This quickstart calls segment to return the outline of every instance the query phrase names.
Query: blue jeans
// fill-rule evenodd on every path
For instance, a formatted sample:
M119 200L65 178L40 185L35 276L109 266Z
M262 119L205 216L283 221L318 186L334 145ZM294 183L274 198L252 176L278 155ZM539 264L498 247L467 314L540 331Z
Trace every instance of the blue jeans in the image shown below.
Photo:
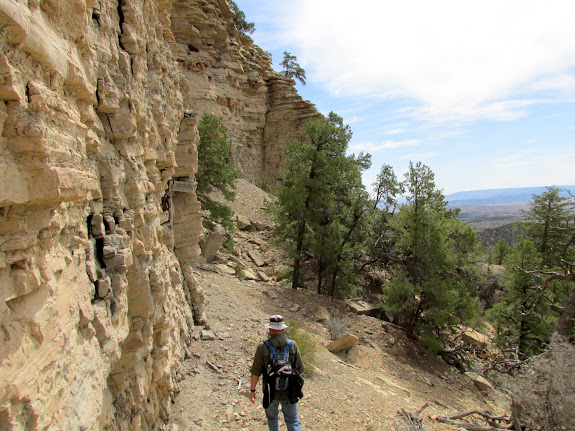
M265 412L268 422L269 431L279 431L279 425L278 421L279 417L279 405L281 404L284 417L288 431L301 431L301 423L298 418L297 408L297 404L290 404L289 401L281 401L274 400L270 404L266 410L265 408Z

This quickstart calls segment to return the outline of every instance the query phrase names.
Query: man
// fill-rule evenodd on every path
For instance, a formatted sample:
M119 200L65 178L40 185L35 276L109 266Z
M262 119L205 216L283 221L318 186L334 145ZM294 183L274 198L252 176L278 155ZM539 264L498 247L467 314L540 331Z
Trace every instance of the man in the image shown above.
M264 374L263 384L264 388L264 405L270 431L279 431L279 405L281 404L284 418L288 431L301 431L301 423L298 418L297 407L297 400L289 390L272 390L270 399L265 398L268 395L266 381L266 376L269 371L268 364L271 368L271 358L270 351L265 341L258 345L255 355L253 364L251 368L250 401L255 404L256 394L256 387L260 376ZM268 342L275 348L283 349L288 344L288 340L285 334L285 329L289 327L284 323L284 318L280 315L270 316L269 323L265 325L268 332ZM296 343L292 339L289 351L289 362L294 370L301 374L304 370L304 366L299 349ZM266 407L266 401L269 401L269 406ZM291 396L293 403L289 401Z

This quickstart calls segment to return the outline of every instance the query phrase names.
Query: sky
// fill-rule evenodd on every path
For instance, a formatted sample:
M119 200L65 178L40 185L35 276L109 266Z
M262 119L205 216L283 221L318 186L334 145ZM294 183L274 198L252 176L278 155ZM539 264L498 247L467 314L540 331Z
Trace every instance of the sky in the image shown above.
M575 1L571 0L301 0L279 1L235 0L257 29L251 36L259 46L272 54L274 69L280 71L284 50L294 54L306 73L307 85L297 84L299 95L315 104L324 115L332 111L340 115L353 131L349 153L369 152L372 156L372 168L364 174L364 183L370 188L383 164L393 165L396 176L402 180L410 161L424 163L434 172L436 186L447 194L460 191L575 184Z

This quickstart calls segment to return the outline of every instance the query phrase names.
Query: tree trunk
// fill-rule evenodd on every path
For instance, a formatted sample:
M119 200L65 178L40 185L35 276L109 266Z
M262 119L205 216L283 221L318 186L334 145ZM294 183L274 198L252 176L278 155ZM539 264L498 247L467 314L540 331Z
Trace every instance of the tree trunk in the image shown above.
M301 252L303 248L303 242L305 231L306 224L305 220L301 220L297 238L296 249L296 255L294 259L294 268L292 284L292 289L297 289L299 280L300 264L301 256Z
M575 285L567 299L563 305L563 310L560 314L557 322L555 332L559 335L567 339L569 339L573 327L575 322Z
M318 271L317 269L318 274L317 293L317 294L321 294L322 292L323 278L324 267L323 269L323 257L320 256L319 260L318 261L318 267L317 265Z

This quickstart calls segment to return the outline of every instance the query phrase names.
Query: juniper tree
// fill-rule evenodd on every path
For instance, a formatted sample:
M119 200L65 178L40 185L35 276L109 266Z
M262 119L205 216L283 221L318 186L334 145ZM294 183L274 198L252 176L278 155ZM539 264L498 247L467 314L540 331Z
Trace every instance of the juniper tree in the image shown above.
M565 197L561 197L561 189L557 187L547 187L546 191L539 195L533 195L528 207L524 214L527 220L524 224L525 231L528 238L534 241L545 265L551 266L556 263L556 258L567 236L565 228L566 223L569 219L569 200Z
M442 330L474 315L476 311L473 282L474 274L468 268L470 264L469 257L474 249L476 242L475 234L471 228L462 224L456 217L457 212L447 210L447 204L441 192L435 188L434 175L427 165L410 163L409 170L405 175L404 185L407 192L407 202L401 206L399 213L393 216L389 222L394 237L395 259L390 265L391 281L385 284L382 298L384 310L398 323L407 328L408 332L419 335L424 343L433 348L438 348Z
M380 266L387 269L390 264L398 261L396 250L394 245L397 238L396 233L391 229L390 222L391 219L399 208L398 199L400 195L404 192L404 183L398 180L391 165L384 164L381 168L376 180L372 185L373 189L373 197L371 201L371 207L368 216L368 236L369 246L367 250L366 257L363 267L372 266Z
M306 77L305 70L301 67L297 61L297 57L293 55L286 51L282 54L284 55L282 62L279 64L283 67L283 71L281 73L289 78L299 80L305 87L306 81Z
M241 10L239 8L235 1L230 0L230 7L234 13L234 17L233 19L237 29L241 31L242 33L246 34L250 34L254 33L255 29L255 24L253 23L247 22L245 13Z
M292 288L302 285L300 270L302 260L309 257L314 259L315 273L318 279L317 289L319 293L336 294L343 279L352 280L349 258L353 253L355 242L352 237L357 227L362 207L361 203L361 176L359 172L369 166L369 155L347 156L346 151L352 132L335 113L330 113L327 117L315 118L308 121L302 128L303 139L289 143L286 148L287 161L283 169L283 183L277 192L277 202L274 208L279 237L294 261L292 281ZM328 276L328 288L324 287Z
M204 113L198 125L199 138L198 149L198 170L196 176L196 193L203 209L210 214L202 220L205 227L210 230L215 230L215 223L219 223L228 230L232 230L234 226L232 217L233 213L230 207L213 199L210 194L216 190L220 192L226 200L231 201L235 200L235 182L241 175L236 165L229 160L230 156L231 144L226 135L227 131L218 118L212 114Z
M496 331L498 344L503 350L512 351L518 351L521 359L540 353L551 338L554 324L550 311L550 305L548 300L544 298L535 309L541 276L532 274L528 272L542 264L541 256L533 242L522 237L518 243L514 246L504 262L510 270L503 283L502 290L499 300L486 314L487 318L494 326Z

